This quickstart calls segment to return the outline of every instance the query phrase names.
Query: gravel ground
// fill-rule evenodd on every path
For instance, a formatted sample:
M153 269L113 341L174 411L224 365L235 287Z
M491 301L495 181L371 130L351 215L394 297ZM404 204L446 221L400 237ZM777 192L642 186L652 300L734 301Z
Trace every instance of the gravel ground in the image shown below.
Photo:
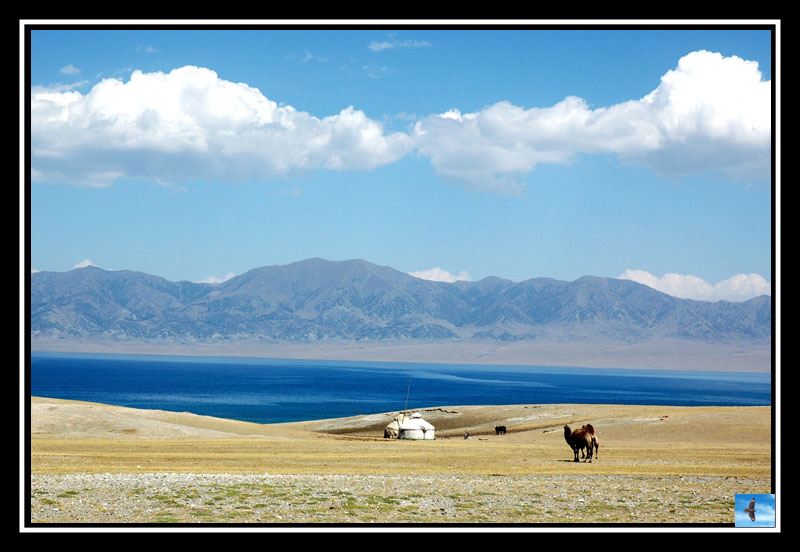
M605 476L546 475L526 476L471 476L259 475L151 473L147 474L31 475L29 523L35 526L39 524L272 524L437 524L648 523L684 524L689 523L733 524L734 493L747 489L751 492L769 492L770 481L719 477Z

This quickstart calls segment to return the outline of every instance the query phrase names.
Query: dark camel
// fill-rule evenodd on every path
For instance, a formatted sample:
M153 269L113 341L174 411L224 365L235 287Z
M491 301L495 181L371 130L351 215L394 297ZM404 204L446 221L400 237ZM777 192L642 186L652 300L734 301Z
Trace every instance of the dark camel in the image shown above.
M579 451L586 449L587 451L585 462L591 462L593 454L593 445L594 441L591 433L584 429L571 430L568 425L564 425L564 436L567 443L573 451L574 455L574 462L579 462Z

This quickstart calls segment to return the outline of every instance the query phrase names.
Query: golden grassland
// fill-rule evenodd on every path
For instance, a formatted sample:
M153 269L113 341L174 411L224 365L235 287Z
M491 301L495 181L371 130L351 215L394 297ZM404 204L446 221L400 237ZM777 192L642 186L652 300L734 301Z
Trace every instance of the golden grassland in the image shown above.
M85 403L32 398L30 457L31 473L144 472L211 473L342 474L404 474L411 465L417 474L557 474L590 469L594 474L697 475L769 477L771 472L772 427L769 407L677 407L616 405L518 405L485 407L463 406L423 409L421 414L436 426L436 441L407 441L382 438L383 429L396 413L311 422L263 425L177 413L145 411ZM573 465L572 454L563 437L563 426L579 427L587 422L595 425L601 448L591 467ZM507 435L495 435L494 425L507 425ZM91 411L111 413L105 420Z
M484 478L576 477L589 486L594 482L610 485L609 478L624 477L654 494L646 500L661 501L666 490L673 487L683 493L692 493L689 478L704 478L704 485L719 486L724 508L731 509L737 481L747 481L748 487L740 492L772 493L772 420L770 407L681 407L614 405L570 405L451 406L422 409L421 414L437 428L435 441L408 441L382 438L383 430L397 412L321 421L263 425L180 413L148 411L54 399L32 398L30 405L30 477L72 474L258 474L309 476L458 476ZM563 436L564 424L574 429L590 422L596 429L600 444L598 456L591 462L575 462ZM708 498L691 519L719 521L721 505ZM508 428L507 435L496 435L493 427L502 424ZM483 515L474 509L468 519Z

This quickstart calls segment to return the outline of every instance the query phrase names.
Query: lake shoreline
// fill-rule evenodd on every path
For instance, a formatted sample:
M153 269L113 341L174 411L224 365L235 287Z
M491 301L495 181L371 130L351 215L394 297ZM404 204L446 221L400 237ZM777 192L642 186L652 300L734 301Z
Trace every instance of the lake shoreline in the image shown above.
M693 341L669 340L631 344L617 343L540 341L511 343L495 342L368 342L336 341L313 343L265 343L249 340L231 341L219 344L196 342L191 343L125 342L110 340L54 340L32 339L30 352L152 355L257 358L370 362L405 362L422 363L577 367L611 369L693 370L703 371L768 372L772 370L772 344L735 343L731 344L712 344Z
M753 372L714 372L499 365L401 363L224 357L192 357L83 353L31 353L29 392L34 395L121 405L143 409L185 410L205 415L264 423L273 423L341 417L405 407L413 409L446 404L476 404L573 403L725 406L770 404L771 375Z

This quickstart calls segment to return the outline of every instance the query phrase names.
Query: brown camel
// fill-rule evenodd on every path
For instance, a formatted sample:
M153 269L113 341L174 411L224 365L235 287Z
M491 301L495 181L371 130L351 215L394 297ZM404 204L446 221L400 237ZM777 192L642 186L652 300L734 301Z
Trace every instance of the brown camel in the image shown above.
M572 449L574 454L574 462L579 462L579 451L586 449L587 451L586 462L592 462L593 446L593 439L591 434L585 429L578 429L574 431L571 430L568 425L564 425L564 436L567 443Z
M594 457L597 458L598 456L599 442L597 439L595 431L591 424L585 424L581 429L586 431L591 434L594 447ZM582 457L585 457L585 454L582 450Z

